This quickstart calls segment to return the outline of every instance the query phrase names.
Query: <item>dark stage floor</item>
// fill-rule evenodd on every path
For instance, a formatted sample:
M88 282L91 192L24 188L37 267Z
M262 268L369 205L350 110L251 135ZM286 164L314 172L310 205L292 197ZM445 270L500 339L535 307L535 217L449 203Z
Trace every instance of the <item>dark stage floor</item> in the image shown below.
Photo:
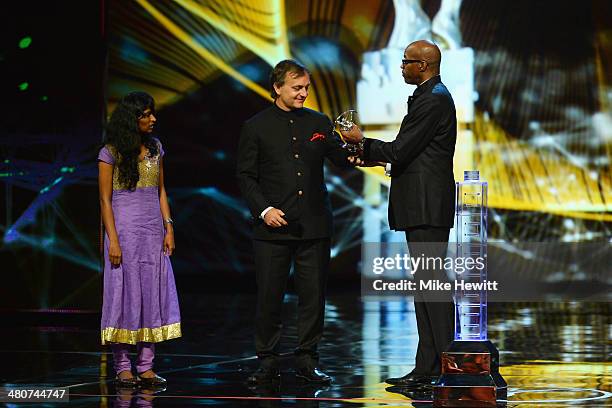
M363 301L353 294L328 296L325 337L321 345L322 367L336 379L330 387L318 388L297 383L293 376L291 351L296 335L295 315L296 298L287 295L285 311L287 317L282 342L286 353L281 383L278 389L249 389L243 381L256 366L252 341L254 297L249 295L181 296L183 319L183 338L160 344L157 349L156 371L170 381L167 390L151 395L130 395L129 391L118 395L112 382L111 355L100 346L97 316L89 314L56 314L50 322L49 315L27 314L4 316L9 323L1 335L0 351L3 363L0 369L0 383L17 386L32 385L69 386L70 402L55 405L77 407L147 407L213 405L219 406L306 407L368 406L373 407L428 407L432 404L427 394L406 396L386 391L385 377L402 375L411 370L417 341L415 321L411 300L391 302ZM611 306L606 303L542 303L538 304L490 304L489 335L500 351L502 374L509 384L508 407L612 407L612 366L610 362L612 329ZM37 407L54 405L30 404Z

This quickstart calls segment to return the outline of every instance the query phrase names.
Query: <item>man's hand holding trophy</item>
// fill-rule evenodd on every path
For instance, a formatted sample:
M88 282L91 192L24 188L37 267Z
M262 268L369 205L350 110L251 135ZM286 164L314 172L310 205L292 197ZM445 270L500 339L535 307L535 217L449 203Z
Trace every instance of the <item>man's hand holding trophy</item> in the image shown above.
M365 139L361 130L357 125L358 119L358 115L356 110L351 109L342 113L336 118L335 123L339 130L344 142L343 148L347 149L351 154L349 161L354 165L364 167L381 166L385 167L385 163L379 162L366 162L363 156L364 150Z

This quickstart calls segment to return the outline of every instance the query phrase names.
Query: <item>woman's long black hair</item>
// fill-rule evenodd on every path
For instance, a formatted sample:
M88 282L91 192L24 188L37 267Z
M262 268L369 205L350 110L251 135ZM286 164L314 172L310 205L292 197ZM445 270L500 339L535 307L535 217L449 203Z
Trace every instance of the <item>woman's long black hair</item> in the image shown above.
M140 133L138 126L138 121L142 116L144 111L148 109L155 110L155 103L153 98L145 92L131 92L122 98L113 112L107 125L105 144L112 146L117 154L118 183L130 190L135 189L139 179L138 166L141 144L147 148L151 156L158 155L158 146L151 134Z

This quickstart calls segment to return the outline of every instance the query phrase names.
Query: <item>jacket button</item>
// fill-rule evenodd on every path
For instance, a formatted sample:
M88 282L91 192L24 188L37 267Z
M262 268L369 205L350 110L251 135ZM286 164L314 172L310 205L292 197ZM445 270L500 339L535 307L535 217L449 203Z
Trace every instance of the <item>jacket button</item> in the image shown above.
M298 139L296 137L292 137L292 140L295 141Z
M303 191L301 190L299 190L298 193L299 196L302 196L303 195Z
M290 123L294 123L293 122L292 118L291 120L289 120Z
M299 154L296 153L294 156L297 160L299 158Z
M297 172L297 176L301 176L303 174L301 172Z

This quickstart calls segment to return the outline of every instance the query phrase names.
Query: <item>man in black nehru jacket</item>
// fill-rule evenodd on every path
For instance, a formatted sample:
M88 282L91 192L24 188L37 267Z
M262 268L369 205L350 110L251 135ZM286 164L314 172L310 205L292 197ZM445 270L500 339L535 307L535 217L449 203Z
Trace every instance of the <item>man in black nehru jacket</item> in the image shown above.
M330 383L331 377L319 370L317 346L322 336L324 324L325 291L330 253L330 239L332 232L332 213L324 178L323 164L326 157L338 166L350 167L347 153L327 116L303 106L308 94L310 83L310 73L305 67L293 60L283 60L276 65L271 74L271 93L275 103L245 122L239 142L237 162L237 175L239 186L254 219L254 246L257 292L255 345L260 367L248 380L251 384L264 384L279 378L277 346L281 335L281 307L292 263L294 267L294 280L298 298L298 344L295 350L296 376L308 382Z
M441 81L440 74L441 53L436 44L422 40L411 43L405 50L401 66L403 76L406 83L418 86L408 101L408 113L403 119L396 140L389 142L364 138L359 128L355 126L342 135L348 143L360 144L363 149L363 158L367 165L385 165L391 177L389 201L389 227L397 231L405 231L411 257L444 258L446 254L449 232L454 223L455 187L453 172L453 158L456 140L457 124L454 102L448 90ZM414 370L403 377L386 379L388 383L401 386L430 385L441 373L441 353L447 350L454 337L454 306L450 293L421 290L415 293L414 303L419 339ZM444 282L448 280L443 269L434 267L430 270L418 270L414 276L419 288L420 281L437 280Z

